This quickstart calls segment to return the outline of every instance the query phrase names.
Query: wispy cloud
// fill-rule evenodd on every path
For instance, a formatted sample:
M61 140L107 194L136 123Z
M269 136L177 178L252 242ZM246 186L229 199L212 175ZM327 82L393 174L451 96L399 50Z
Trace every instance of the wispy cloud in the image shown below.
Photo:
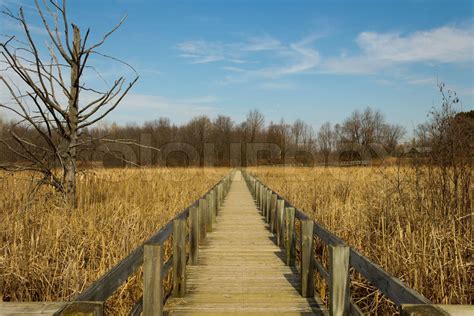
M263 37L251 37L245 41L232 43L225 43L201 41L189 41L180 43L176 46L181 53L180 56L184 58L190 59L191 63L196 64L208 63L222 61L228 62L234 64L244 64L248 63L246 59L262 57L261 54L266 54L266 61L273 61L277 66L271 66L256 68L245 68L233 66L224 66L222 69L247 76L254 76L272 78L304 72L315 67L319 63L320 59L319 52L309 46L315 41L316 37L312 36L305 38L299 42L284 44L276 39L267 35Z
M242 46L242 50L251 52L253 51L257 52L260 51L279 50L283 49L283 46L280 41L269 36L264 36L266 37L253 37L249 38L247 42L245 42Z
M193 64L203 64L221 61L225 61L238 64L245 63L234 44L229 44L217 42L211 42L200 40L194 40L190 41L182 42L177 45L177 48L180 52L180 57L186 58Z

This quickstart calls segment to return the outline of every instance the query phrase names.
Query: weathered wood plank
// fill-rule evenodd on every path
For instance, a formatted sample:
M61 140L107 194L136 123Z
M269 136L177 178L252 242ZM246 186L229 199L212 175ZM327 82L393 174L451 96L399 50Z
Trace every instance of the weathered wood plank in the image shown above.
M199 233L200 231L200 236L199 241L201 246L206 244L207 226L207 201L204 199L200 199L199 202L199 214L200 218L199 222L200 224L200 228Z
M190 261L191 265L197 265L199 258L199 241L200 235L199 212L197 207L194 206L190 208L190 232L189 236L190 240Z
M211 197L209 193L206 195L206 214L207 224L206 226L207 232L212 232L213 228L213 222L214 224Z
M329 246L329 273L330 277L329 288L329 311L331 316L343 316L349 314L350 291L349 276L349 258L350 252L348 246Z
M272 193L271 192L270 209L270 215L269 219L270 227L270 231L273 233L275 233L276 229L276 211L277 199L277 195Z
M163 247L159 244L146 244L144 248L144 258L143 277L144 281L143 298L143 312L144 316L162 315L163 309L163 299L162 278L163 256Z
M278 199L276 205L276 235L277 245L280 246L284 246L284 200Z
M295 266L296 250L295 224L295 209L292 207L285 208L286 226L286 244L285 248L286 252L286 264L289 266Z
M305 220L301 222L301 253L302 251L301 260L301 293L303 297L314 297L314 282L313 259L314 255L313 248L313 228L314 222L311 220Z
M404 304L430 304L429 300L420 294L404 285L400 280L392 276L378 265L374 263L351 247L350 252L350 266L353 267L371 283L379 289L382 293L395 302L398 306Z
M474 305L459 305L455 304L451 305L433 304L429 305L417 304L403 304L400 308L400 312L401 316L436 316L447 315L466 316L470 316L474 315Z
M186 227L186 223L183 219L178 219L173 221L173 295L177 297L184 297L186 290Z
M74 315L95 316L103 316L103 302L89 302L83 301L85 302L0 302L0 315L5 316L35 315L52 316L70 316Z

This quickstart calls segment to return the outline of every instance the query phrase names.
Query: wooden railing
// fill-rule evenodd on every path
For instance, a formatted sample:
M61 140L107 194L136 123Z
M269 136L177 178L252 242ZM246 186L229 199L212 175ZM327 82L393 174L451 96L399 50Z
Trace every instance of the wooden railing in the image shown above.
M394 277L335 235L313 220L259 180L244 170L243 175L251 192L254 197L259 208L269 225L270 229L276 236L276 243L285 249L287 265L296 266L297 241L300 248L300 263L299 270L302 282L301 295L305 297L314 297L314 277L317 272L327 284L329 289L328 306L331 315L364 315L359 307L351 300L350 289L350 280L349 269L352 268L379 290L388 298L401 308L404 304L419 305L431 304L431 302L422 295L404 285L400 280ZM316 237L329 248L328 269L324 267L322 260L316 257L314 251L314 243ZM296 226L301 227L299 232L295 231ZM294 224L297 219L299 225Z

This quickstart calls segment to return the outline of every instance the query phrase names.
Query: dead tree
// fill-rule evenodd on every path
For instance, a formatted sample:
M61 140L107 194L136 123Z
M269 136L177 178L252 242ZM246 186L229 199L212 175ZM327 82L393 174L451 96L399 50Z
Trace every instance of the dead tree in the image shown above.
M1 12L16 22L21 28L21 32L24 38L2 35L6 38L0 45L0 85L4 86L11 97L7 100L0 100L0 108L6 109L16 116L16 122L9 131L8 138L1 139L2 144L19 158L14 162L1 163L0 168L12 171L26 171L35 172L41 175L38 185L48 184L63 194L68 203L74 207L76 203L76 181L78 153L82 147L95 141L87 136L87 129L100 121L116 108L139 78L131 66L113 57L101 53L97 51L122 24L125 18L95 43L90 43L90 28L83 33L77 25L69 23L66 7L66 0L43 0L42 4L35 0L36 8L47 36L48 42L44 47L33 37L30 26L20 6L17 14L6 8ZM127 65L134 73L130 81L123 76L118 78L110 85L105 84L100 87L89 87L83 77L86 72L97 71L89 64L93 57L105 58Z

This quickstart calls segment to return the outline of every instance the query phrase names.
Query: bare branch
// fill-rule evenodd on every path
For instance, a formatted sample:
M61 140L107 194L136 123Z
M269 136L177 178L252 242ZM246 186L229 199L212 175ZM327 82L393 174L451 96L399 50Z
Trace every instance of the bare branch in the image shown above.
M102 40L85 50L85 53L89 53L93 51L96 48L104 44L107 39L124 23L127 17L128 16L124 16L116 26L110 31L103 36Z

